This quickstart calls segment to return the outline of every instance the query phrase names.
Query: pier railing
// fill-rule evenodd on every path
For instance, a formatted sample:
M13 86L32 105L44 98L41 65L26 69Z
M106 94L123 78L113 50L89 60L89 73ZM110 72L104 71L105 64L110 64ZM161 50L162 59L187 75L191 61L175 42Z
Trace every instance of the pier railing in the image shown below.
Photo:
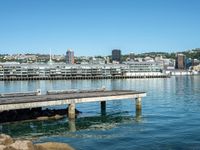
M80 93L85 93L94 92L98 92L105 91L105 88L100 88L98 89L86 89L80 90L76 89L64 90L49 90L47 91L47 95L63 94Z
M21 92L6 93L2 93L0 94L0 98L16 97L33 96L36 96L41 95L41 91L42 90L38 89L35 91Z

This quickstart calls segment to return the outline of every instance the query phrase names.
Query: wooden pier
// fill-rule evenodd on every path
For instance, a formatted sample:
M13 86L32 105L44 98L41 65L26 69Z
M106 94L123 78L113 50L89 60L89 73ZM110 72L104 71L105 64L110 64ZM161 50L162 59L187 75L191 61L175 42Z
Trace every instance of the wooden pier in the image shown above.
M137 112L141 112L142 106L141 108L141 103L142 97L146 96L145 92L132 91L128 90L110 90L112 91L104 90L89 90L91 91L86 90L78 91L80 90L62 91L48 91L46 95L41 95L40 89L36 92L31 92L34 94L26 93L16 93L4 94L0 94L0 112L3 111L15 110L20 109L25 109L38 108L52 106L64 105L68 105L68 117L72 119L76 118L75 117L75 110L76 104L80 103L95 102L100 102L101 109L102 113L105 113L106 109L106 101L115 100L122 100L131 99L131 100L135 99L136 111Z

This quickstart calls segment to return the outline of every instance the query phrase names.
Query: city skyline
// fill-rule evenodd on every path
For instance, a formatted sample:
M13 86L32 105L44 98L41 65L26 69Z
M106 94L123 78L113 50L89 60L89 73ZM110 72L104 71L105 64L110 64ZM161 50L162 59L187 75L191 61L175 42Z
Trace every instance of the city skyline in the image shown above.
M8 1L0 2L0 20L1 18L0 30L1 34L0 39L0 53L6 53L10 54L19 53L44 53L48 54L51 48L55 54L64 54L69 46L73 48L76 56L110 55L113 49L121 49L124 54L132 52L138 53L154 51L171 52L183 51L189 49L200 47L198 39L200 32L198 28L200 24L200 16L198 15L200 12L200 2L197 0L190 1L184 0L172 0L166 1L152 0L151 2L138 0L133 1L129 0L125 1L94 1L88 0L84 1L59 1L59 2L51 0L47 1L41 1L37 0L28 2L24 0L18 1Z

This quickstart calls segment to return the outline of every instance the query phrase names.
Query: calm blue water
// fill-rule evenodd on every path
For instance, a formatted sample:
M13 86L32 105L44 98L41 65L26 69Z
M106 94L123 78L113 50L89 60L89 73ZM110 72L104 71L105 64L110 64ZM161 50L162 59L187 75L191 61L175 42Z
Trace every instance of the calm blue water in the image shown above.
M200 149L200 76L184 76L180 77L174 77L166 79L132 79L110 80L96 80L58 81L24 81L0 82L0 92L33 91L31 90L41 89L44 94L46 90L81 89L92 89L104 86L108 89L120 89L146 91L148 96L142 99L142 116L138 117L135 116L135 102L130 100L107 102L107 115L101 117L99 103L94 103L78 104L77 108L83 112L74 122L70 121L66 118L57 121L53 120L47 121L43 121L25 122L0 125L0 132L9 134L15 137L32 138L36 142L41 142L52 141L69 143L78 150L101 150L144 149L150 149L154 150L161 149ZM67 106L61 106L65 108Z

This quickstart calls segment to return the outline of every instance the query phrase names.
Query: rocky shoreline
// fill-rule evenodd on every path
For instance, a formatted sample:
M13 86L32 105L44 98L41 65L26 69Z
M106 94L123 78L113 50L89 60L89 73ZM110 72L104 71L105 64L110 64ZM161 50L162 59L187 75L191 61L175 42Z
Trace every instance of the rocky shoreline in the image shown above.
M34 109L30 109L16 110L6 111L0 112L0 123L6 123L20 121L31 121L36 120L40 121L43 120L56 119L60 119L66 116L67 116L68 109L56 109L50 110L52 109L32 108ZM37 144L33 144L31 140L22 140L14 139L8 135L4 134L0 134L0 150L74 150L74 148L73 148L67 144L63 143L50 142ZM76 114L82 113L80 111L76 110Z
M4 134L0 134L0 150L73 150L75 149L70 146L70 145L63 143L50 142L37 144L33 144L31 141L27 140L15 140L8 135Z

